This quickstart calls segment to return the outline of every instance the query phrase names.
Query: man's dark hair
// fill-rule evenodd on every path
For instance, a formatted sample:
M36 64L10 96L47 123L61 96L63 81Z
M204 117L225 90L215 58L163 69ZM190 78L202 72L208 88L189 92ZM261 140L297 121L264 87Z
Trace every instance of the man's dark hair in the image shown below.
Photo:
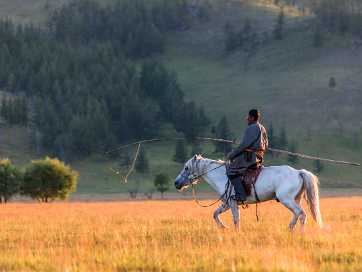
M258 121L260 117L260 112L256 109L251 109L249 112L249 116L253 117L255 121Z

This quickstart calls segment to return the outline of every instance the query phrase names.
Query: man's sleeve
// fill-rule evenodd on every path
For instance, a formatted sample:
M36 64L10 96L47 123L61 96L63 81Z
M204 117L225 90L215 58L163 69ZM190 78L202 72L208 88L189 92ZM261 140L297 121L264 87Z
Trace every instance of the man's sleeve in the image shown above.
M265 128L263 129L265 134L264 136L265 138L264 137L265 145L265 150L267 150L269 146L268 134L267 133L266 129Z
M253 143L258 135L258 130L253 127L248 127L244 135L243 140L237 148L236 148L228 155L229 159L232 159L240 154Z

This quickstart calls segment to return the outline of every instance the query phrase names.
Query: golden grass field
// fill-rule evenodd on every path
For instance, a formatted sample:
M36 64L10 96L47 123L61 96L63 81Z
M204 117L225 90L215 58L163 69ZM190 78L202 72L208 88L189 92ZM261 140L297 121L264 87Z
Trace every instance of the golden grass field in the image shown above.
M0 206L0 271L362 271L362 197L347 197L343 198L322 198L321 209L326 227L320 231L310 218L304 236L297 230L292 234L286 229L290 219L290 213L275 201L259 205L261 220L258 224L255 219L255 206L241 212L241 230L238 234L231 228L225 231L217 229L212 218L213 208L200 208L192 201L107 202L35 204L27 203L13 203ZM222 217L231 227L231 216L229 212Z

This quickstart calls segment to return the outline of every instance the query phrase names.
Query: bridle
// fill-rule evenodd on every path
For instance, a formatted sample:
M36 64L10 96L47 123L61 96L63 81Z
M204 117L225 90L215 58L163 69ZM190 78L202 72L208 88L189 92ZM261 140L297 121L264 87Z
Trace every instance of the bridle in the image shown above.
M196 194L196 190L195 188L197 184L197 181L205 175L219 168L223 167L226 163L225 162L218 165L218 166L211 169L205 171L200 174L196 175L188 173L184 174L185 173L181 174L181 176L188 179L192 188L193 197L195 202L201 207L210 207L216 204L225 198L225 202L226 202L230 199L231 195L231 193L228 195L230 188L231 182L230 184L229 178L225 186L225 190L223 194L215 201L209 204L205 205L200 202L197 198ZM184 170L187 171L189 170Z

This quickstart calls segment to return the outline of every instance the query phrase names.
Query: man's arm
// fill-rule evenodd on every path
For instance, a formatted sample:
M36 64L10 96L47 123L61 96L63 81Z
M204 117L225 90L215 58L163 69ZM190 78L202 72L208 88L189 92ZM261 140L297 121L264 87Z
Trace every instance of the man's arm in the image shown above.
M264 135L263 134L264 146L265 150L263 151L267 151L267 150L269 146L269 143L267 131L266 130L264 126L262 131Z
M259 131L256 126L251 127L249 126L245 132L243 139L243 140L237 148L236 148L227 155L227 159L231 160L239 155L244 152L244 150L248 148L256 139L259 135Z

